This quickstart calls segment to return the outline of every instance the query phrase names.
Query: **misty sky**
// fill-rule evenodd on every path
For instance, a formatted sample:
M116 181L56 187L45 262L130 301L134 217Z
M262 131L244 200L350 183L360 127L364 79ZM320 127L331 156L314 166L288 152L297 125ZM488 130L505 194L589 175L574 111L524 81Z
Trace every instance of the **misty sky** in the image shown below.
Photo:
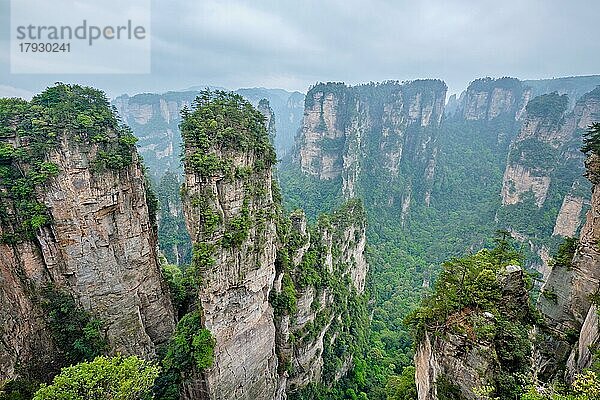
M264 86L303 91L317 81L343 81L351 84L392 79L441 78L448 84L451 93L461 92L472 79L485 76L513 76L526 79L595 74L600 73L600 0L463 0L389 1L381 0L261 1L157 0L152 2L152 73L145 75L26 75L10 74L8 48L10 19L8 0L0 0L0 95L21 94L38 91L56 81L84 83L98 87L113 97L122 93L158 92L208 85L231 88Z

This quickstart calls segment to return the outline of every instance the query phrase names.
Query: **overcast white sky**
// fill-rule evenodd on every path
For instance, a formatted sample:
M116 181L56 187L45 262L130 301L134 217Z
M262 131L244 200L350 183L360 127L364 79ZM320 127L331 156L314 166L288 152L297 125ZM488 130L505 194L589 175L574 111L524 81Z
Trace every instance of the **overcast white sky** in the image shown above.
M99 87L112 96L124 93L175 90L198 85L211 85L231 88L265 86L304 91L316 81L344 81L352 84L390 79L441 78L448 84L451 93L461 92L473 78L488 76L513 76L525 79L594 74L600 74L600 0L412 0L307 0L303 1L249 0L152 0L152 73L144 75L28 75L10 74L8 51L10 16L9 0L0 0L0 95L5 95L15 88L35 93L56 81L83 83ZM114 10L116 22L119 10Z

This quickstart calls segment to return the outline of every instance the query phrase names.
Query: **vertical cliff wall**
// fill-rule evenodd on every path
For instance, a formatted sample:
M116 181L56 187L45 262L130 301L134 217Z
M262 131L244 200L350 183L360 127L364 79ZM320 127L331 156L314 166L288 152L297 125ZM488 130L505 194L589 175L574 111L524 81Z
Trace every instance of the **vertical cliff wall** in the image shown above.
M364 255L366 239L366 219L361 203L354 199L329 216L323 215L312 232L308 228L304 214L299 211L293 213L282 231L284 246L277 254L277 274L271 301L275 311L277 331L277 353L279 361L280 390L289 394L291 398L303 398L303 391L310 383L331 386L351 368L354 354L362 351L365 344L368 319L366 312L366 300L363 295L368 267Z
M199 296L203 325L210 330L216 341L213 366L204 372L207 386L207 399L272 399L277 386L277 361L275 355L275 327L273 321L273 311L269 304L269 295L275 275L276 236L271 167L275 161L275 155L263 125L264 117L240 96L221 92L215 94L203 92L195 102L193 113L184 116L182 130L185 146L185 178L183 199L187 225L194 244L193 266L198 269L200 283Z
M578 246L570 265L556 265L544 287L545 290L557 293L555 301L545 297L540 297L540 309L545 317L553 339L561 339L572 345L566 364L566 375L568 379L572 379L574 375L590 367L599 342L600 325L598 323L598 301L595 297L600 289L600 249L598 245L600 238L600 194L599 190L600 178L600 160L597 153L592 153L586 161L587 177L593 184L591 202L591 206L587 213L585 223L581 230ZM573 337L573 332L577 332L576 342ZM600 121L600 115L598 115L596 121Z
M170 92L162 94L152 94L148 93L131 96L125 95L117 97L113 102L124 123L128 125L139 139L137 146L149 169L150 174L156 179L160 178L164 172L169 170L180 172L180 148L182 143L178 128L180 120L180 112L183 107L189 107L199 91L184 91L182 92Z
M152 206L148 205L145 178L134 147L135 139L125 128L119 126L103 93L92 89L60 84L34 97L30 103L9 99L2 99L0 145L0 199L2 211L0 215L0 295L2 299L0 341L0 380L27 373L27 367L46 363L46 374L62 350L48 324L50 319L42 306L44 289L50 287L75 299L76 303L101 321L112 352L153 357L157 347L168 339L174 327L173 309L157 263L157 243Z
M270 105L269 101L266 99L261 99L258 103L257 107L256 107L259 112L265 117L265 126L271 143L274 144L275 139L276 135L276 121L275 114L273 110Z
M531 90L523 86L521 82L514 78L504 78L498 79L484 78L473 81L461 98L461 101L458 107L462 118L468 121L472 121L476 120L480 121L485 120L489 121L504 115L510 114L516 119L520 119L527 103L531 97Z
M537 96L548 93L556 92L561 95L566 94L569 99L569 110L573 109L576 103L582 96L600 86L600 75L591 75L587 76L581 76L534 80L527 80L523 81L524 84L532 89L533 96Z
M268 107L262 107L263 114L237 95L223 92L203 92L196 100L193 111L184 111L182 130L185 146L185 179L183 197L186 220L194 245L192 268L196 269L198 278L198 306L203 326L211 332L216 342L213 365L185 384L188 398L229 399L270 399L291 397L309 384L329 384L345 375L352 366L353 355L364 336L352 337L368 323L363 296L367 266L364 256L366 219L361 204L354 201L329 217L323 217L316 228L309 229L301 211L284 217L277 187L272 176L275 154L268 135L269 117Z
M442 118L446 91L445 83L435 80L425 80L405 83L391 82L350 87L340 83L317 84L306 95L303 128L297 140L297 161L303 173L321 180L339 180L344 198L361 197L372 197L383 206L400 209L401 219L406 219L412 201L429 205L438 149L437 142L437 132ZM374 178L379 182L384 175L388 184L386 193L369 190ZM394 190L401 185L402 190Z
M572 112L568 112L568 96L555 93L539 96L529 101L523 124L517 137L512 141L503 178L502 195L502 204L497 217L500 223L510 230L515 238L528 243L533 253L538 253L542 261L538 268L544 281L548 276L549 248L553 248L560 238L576 236L582 223L583 215L589 201L589 183L583 178L584 168L583 164L584 156L580 151L584 129L589 125L594 115L600 111L598 96L600 92L596 89L578 100Z
M597 308L594 299L594 294L597 293L600 279L598 268L600 260L600 253L597 245L600 234L597 218L600 201L597 188L598 182L598 156L593 150L586 161L587 177L593 184L591 202L591 207L587 213L585 223L582 228L577 246L564 253L563 257L555 262L547 280L542 287L542 295L539 300L539 307L546 322L542 330L544 341L539 347L536 367L542 377L562 376L566 371L567 378L571 378L577 373L591 365L593 351L598 340ZM600 92L598 89L582 99L587 105L599 103L597 96ZM575 109L582 106L579 102ZM599 118L597 112L594 118ZM584 123L591 122L585 119Z

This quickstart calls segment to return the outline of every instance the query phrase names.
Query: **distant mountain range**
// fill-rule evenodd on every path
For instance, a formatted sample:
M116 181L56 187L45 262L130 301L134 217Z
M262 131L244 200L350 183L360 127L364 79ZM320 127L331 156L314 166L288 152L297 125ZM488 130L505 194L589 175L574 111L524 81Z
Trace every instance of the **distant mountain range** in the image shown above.
M179 134L180 110L185 106L190 106L194 99L200 91L207 87L195 86L185 90L168 92L161 94L144 93L131 96L126 94L117 97L113 101L124 123L128 124L139 139L138 146L140 152L143 156L152 176L158 178L168 170L180 171L180 154L181 138ZM292 147L297 130L301 125L304 107L304 94L299 92L291 92L281 89L251 88L242 88L235 91L256 106L261 99L267 99L275 114L275 125L277 133L275 140L275 145L278 156L282 157L287 154ZM227 90L223 88L207 86L212 90Z

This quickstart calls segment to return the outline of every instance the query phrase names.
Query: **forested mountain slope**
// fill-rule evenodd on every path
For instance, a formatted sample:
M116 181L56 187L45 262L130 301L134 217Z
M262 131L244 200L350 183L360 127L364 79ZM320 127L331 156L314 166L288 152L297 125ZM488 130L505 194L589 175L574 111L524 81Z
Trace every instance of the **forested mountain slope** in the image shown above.
M378 349L383 365L394 364L393 374L401 374L404 366L411 365L410 335L402 319L418 302L423 288L426 292L439 271L438 265L444 260L488 246L497 229L506 229L520 242L526 258L524 267L539 272L540 278L548 276L548 262L564 237L577 235L589 203L589 185L583 177L583 155L579 152L585 127L598 118L596 78L584 77L579 84L576 78L552 81L552 90L578 94L585 88L585 95L572 101L556 93L543 96L544 85L532 86L513 78L475 80L445 114L443 108L445 88L440 81L421 81L349 87L339 83L317 84L307 94L304 124L297 139L294 156L285 160L279 171L284 199L290 209L304 204L310 218L342 201L346 195L356 195L364 199L368 221L369 257L372 272L369 284L374 299L371 344Z
M531 296L532 280L522 269L522 254L507 240L508 232L497 238L495 246L461 258L452 259L446 262L431 294L425 297L407 320L413 328L417 342L415 378L419 400L497 398L502 399L541 400L596 399L598 395L600 366L598 309L598 234L597 214L598 156L600 152L600 123L588 127L583 148L588 155L586 175L593 184L591 205L579 239L566 239L550 262L551 268L538 299Z
M151 189L129 128L119 122L102 91L75 85L56 84L28 102L17 99L0 100L0 297L2 301L0 339L0 398L32 399L52 399L57 392L68 396L112 398L111 390L125 391L127 397L166 399L278 399L311 396L341 396L356 365L364 365L369 320L365 284L368 267L365 257L366 221L361 202L356 199L310 226L303 218L301 209L290 215L283 212L279 190L271 172L276 160L267 117L235 93L203 91L182 114L185 181L180 193L174 173L164 176L160 204ZM183 221L193 244L189 265L185 258L186 237L168 244L164 251L181 264L166 264L157 243L156 214L160 205L161 228L178 232Z

